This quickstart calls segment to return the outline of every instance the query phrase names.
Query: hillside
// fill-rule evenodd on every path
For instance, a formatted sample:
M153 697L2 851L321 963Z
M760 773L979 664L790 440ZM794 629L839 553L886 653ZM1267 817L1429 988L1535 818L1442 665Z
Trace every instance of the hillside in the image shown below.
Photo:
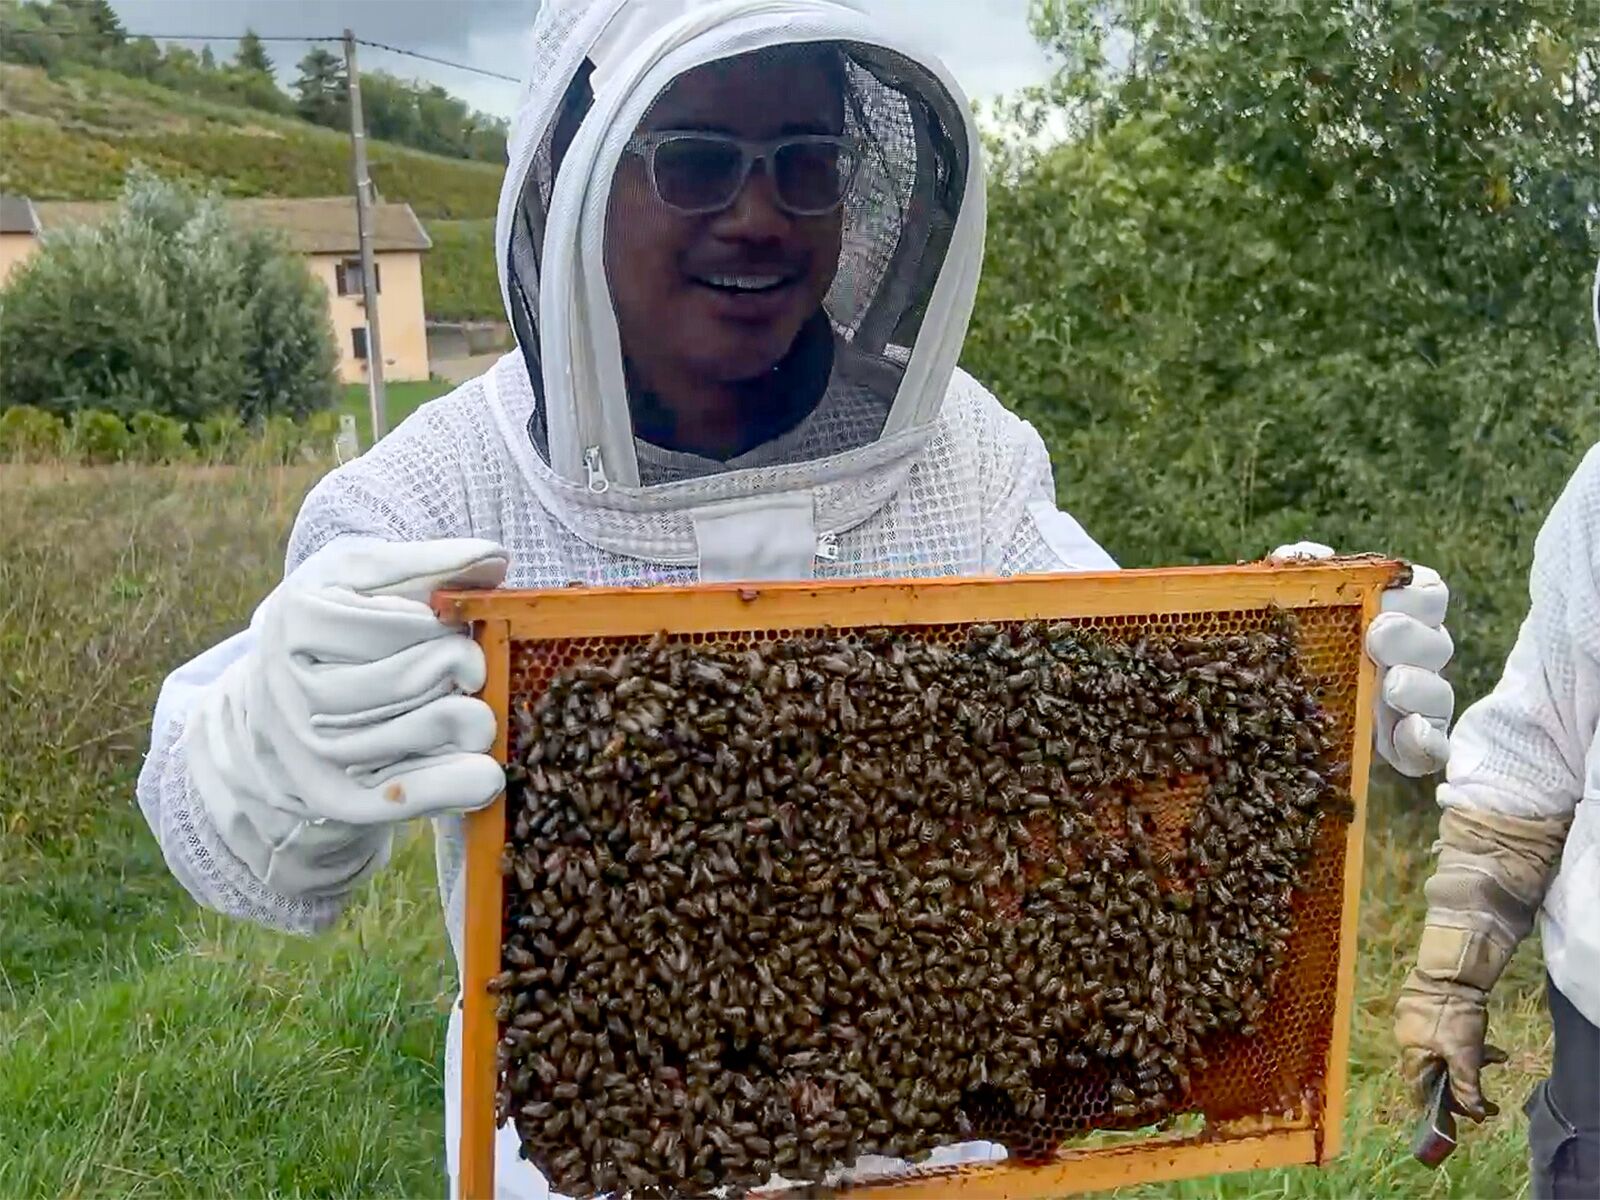
M73 65L51 76L37 68L0 63L0 187L42 199L105 199L115 197L127 165L138 158L164 173L199 181L210 179L228 196L310 196L342 192L349 187L349 140L345 136L300 120L221 105L106 71ZM494 214L502 170L497 165L441 157L376 141L369 148L372 176L385 199L407 201L421 217L484 218Z
M349 138L305 121L212 102L97 68L67 63L49 74L38 68L0 62L0 191L27 195L35 199L108 199L116 197L127 168L139 160L164 175L215 186L223 195L295 197L339 194L349 190ZM434 155L373 140L369 154L371 173L382 198L410 203L439 245L424 269L429 315L435 319L498 318L502 313L491 253L493 220L503 170L496 165Z

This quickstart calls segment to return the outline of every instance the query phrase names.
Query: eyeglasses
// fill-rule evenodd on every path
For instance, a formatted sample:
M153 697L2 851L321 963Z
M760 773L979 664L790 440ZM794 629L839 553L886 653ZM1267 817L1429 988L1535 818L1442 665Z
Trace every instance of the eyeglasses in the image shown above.
M736 202L757 162L768 162L778 207L793 216L818 216L837 210L851 187L862 157L854 139L831 135L796 135L770 140L751 140L718 133L691 131L665 131L637 136L628 143L626 150L643 157L655 194L662 203L685 214L708 214L726 209Z

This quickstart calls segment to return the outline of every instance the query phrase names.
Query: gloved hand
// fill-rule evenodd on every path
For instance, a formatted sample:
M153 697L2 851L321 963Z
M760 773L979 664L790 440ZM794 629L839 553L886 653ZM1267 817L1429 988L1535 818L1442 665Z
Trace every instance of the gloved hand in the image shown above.
M1435 570L1413 565L1411 584L1384 591L1381 612L1371 621L1366 638L1366 651L1379 667L1375 717L1375 747L1380 756L1404 776L1419 777L1442 771L1449 760L1448 726L1454 710L1453 687L1439 674L1453 655L1453 641L1443 625L1449 602L1449 590ZM1317 543L1304 542L1278 548L1270 557L1275 560L1320 559L1334 557L1333 549Z
M496 587L504 578L508 556L492 543L472 538L403 543L343 537L310 557L268 597L256 614L257 645L210 686L190 713L185 734L191 781L228 847L269 887L292 896L344 893L387 861L393 826L408 819L483 807L501 791L504 771L488 753L496 736L495 718L486 704L467 694L482 688L486 671L482 650L463 631L441 624L426 602L442 586Z
M1559 859L1572 818L1522 818L1448 807L1441 817L1438 867L1424 888L1429 907L1416 965L1404 983L1396 1009L1395 1036L1401 1048L1401 1072L1421 1097L1426 1071L1435 1061L1444 1063L1457 1109L1479 1123L1499 1110L1481 1094L1480 1070L1484 1065L1506 1061L1504 1052L1486 1043L1488 994L1532 926Z

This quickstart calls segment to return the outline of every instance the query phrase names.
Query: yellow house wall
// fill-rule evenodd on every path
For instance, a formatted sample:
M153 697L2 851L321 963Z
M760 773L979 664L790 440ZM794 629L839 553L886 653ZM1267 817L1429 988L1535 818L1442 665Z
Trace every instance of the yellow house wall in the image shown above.
M422 254L415 252L377 254L381 287L379 298L380 329L386 380L401 381L425 380L430 376L422 286ZM356 255L313 255L307 260L313 272L327 289L335 338L340 353L339 378L346 383L366 383L367 364L355 358L352 330L367 323L361 296L338 296L336 265Z
M35 253L37 240L34 235L27 233L2 233L0 237L0 286L4 285L12 271Z

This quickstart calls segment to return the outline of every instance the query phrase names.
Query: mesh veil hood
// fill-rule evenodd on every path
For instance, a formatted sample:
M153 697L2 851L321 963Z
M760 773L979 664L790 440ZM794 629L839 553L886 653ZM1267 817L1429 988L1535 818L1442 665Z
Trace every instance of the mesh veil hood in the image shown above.
M673 564L697 560L696 522L709 508L772 501L808 509L818 534L840 532L870 517L902 484L931 433L959 358L980 274L985 212L979 141L969 104L943 65L925 50L886 30L852 0L545 0L536 18L529 71L513 121L496 229L496 252L504 301L529 371L526 390L497 373L488 398L517 464L543 503L580 538L605 549ZM824 305L840 355L826 401L794 432L727 463L680 465L637 440L631 419L617 319L604 268L605 223L612 182L628 142L654 103L675 79L709 62L815 42L839 49L848 79L847 132L867 146L864 165L846 203L839 271ZM555 171L557 141L566 151Z

